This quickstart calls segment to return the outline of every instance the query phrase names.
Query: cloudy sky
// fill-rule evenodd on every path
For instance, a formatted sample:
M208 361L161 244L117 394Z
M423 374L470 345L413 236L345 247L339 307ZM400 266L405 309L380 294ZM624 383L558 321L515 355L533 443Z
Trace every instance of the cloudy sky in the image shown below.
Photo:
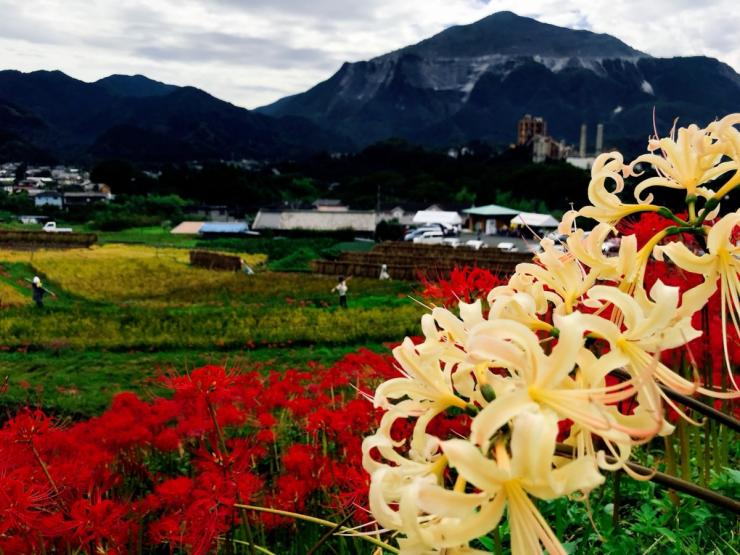
M509 10L553 24L615 35L631 46L655 56L704 55L715 57L740 71L740 11L735 0L650 0L475 0L0 0L0 69L59 69L74 77L90 82L113 73L143 75L176 85L194 85L235 104L252 108L304 90L331 75L345 61L363 60L418 41L453 25L471 23L496 11Z

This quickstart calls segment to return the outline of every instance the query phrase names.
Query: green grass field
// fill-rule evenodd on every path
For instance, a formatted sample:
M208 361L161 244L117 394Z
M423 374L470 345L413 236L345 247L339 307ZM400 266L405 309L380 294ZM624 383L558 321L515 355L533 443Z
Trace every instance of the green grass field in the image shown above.
M414 284L363 279L350 280L349 310L339 309L336 294L331 292L336 279L312 274L272 272L262 263L256 275L211 271L188 266L186 249L109 244L88 249L26 252L0 251L0 379L9 376L8 392L0 396L0 405L8 407L30 402L57 413L79 416L102 412L114 394L127 389L142 393L156 391L155 376L168 372L182 372L209 363L241 368L288 369L313 361L328 364L363 346L382 351L384 342L398 341L406 335L417 335L422 307L412 300ZM29 279L40 274L45 287L57 295L46 297L43 310L32 304ZM250 259L259 263L264 257L255 256Z

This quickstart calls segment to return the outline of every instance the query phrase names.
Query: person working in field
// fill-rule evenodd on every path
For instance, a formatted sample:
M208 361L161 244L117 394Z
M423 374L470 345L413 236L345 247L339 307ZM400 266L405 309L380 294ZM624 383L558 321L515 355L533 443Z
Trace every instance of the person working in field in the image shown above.
M379 278L381 280L390 280L391 278L389 273L388 272L387 266L386 264L382 264L380 273Z
M339 295L339 305L343 308L347 309L347 293L348 289L347 282L352 276L346 278L346 280L344 276L339 276L338 280L338 284L333 288L332 287L332 292L337 291Z
M41 280L38 276L34 276L33 280L26 280L31 282L33 294L32 292L32 297L38 308L43 308L43 298L46 293L48 293L55 297L57 296L52 292L44 288L42 284Z
M248 275L254 275L254 271L241 257L240 260L241 271Z

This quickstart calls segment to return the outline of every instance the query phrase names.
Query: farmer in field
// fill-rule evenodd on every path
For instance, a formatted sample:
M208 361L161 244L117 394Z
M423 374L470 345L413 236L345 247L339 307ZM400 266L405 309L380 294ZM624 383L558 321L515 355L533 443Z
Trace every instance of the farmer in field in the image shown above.
M388 272L387 266L386 264L382 264L379 277L380 280L390 280L391 278L389 273Z
M254 275L254 270L245 262L243 258L239 258L240 262L241 270L242 272L248 275Z
M338 276L338 283L333 289L332 287L332 292L337 291L339 295L339 305L343 308L347 309L347 291L348 289L347 282L352 276L346 278L346 280L344 276Z
M44 288L42 285L41 279L37 276L36 276L31 280L32 292L33 290L32 297L38 308L43 308L43 298L46 292L55 297L57 296L52 292Z

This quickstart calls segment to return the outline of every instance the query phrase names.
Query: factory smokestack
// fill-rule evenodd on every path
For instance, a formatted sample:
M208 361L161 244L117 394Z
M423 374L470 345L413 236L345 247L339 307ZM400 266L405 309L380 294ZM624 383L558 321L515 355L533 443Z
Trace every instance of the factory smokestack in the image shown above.
M603 137L604 127L602 123L598 123L596 128L595 151L596 154L600 154L603 149Z
M585 123L581 125L580 136L579 155L582 159L586 156L587 134L587 127Z

